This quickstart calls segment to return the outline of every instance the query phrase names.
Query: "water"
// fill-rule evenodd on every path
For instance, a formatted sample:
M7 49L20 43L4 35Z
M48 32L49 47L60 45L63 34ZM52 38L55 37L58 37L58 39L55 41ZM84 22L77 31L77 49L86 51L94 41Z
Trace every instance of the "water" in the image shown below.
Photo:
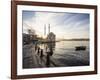
M70 52L76 52L75 49L76 46L86 46L86 51L84 52L88 52L89 50L89 41L63 41L56 43L55 50L56 51L54 51L56 55L59 54L64 55L62 54L66 54ZM81 52L81 51L80 50L80 52Z
M39 44L40 48L41 48L46 52L48 48L53 51L52 55L50 56L52 56L51 60L52 60L56 63L57 63L58 66L82 66L89 65L89 41L60 41L60 42L43 44ZM77 46L86 46L86 50L82 51L81 50L79 51L75 51L75 47Z

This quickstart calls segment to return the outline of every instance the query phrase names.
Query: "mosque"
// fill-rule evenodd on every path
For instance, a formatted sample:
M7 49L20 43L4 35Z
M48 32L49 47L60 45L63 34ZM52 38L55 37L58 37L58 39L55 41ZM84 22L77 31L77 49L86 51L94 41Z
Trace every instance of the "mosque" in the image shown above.
M51 27L49 23L48 30L48 31L46 39L47 42L55 42L56 40L56 35L52 32L50 31L50 27ZM46 34L46 26L44 26L44 34Z

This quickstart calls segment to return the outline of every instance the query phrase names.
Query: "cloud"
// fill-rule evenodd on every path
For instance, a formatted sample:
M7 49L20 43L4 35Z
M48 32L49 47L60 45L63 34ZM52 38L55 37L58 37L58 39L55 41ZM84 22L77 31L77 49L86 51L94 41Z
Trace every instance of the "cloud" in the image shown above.
M28 24L30 26L35 30L37 34L43 36L44 34L44 26L45 24L48 28L48 24L52 25L51 26L51 31L55 33L59 39L60 38L63 36L67 37L68 35L70 39L71 38L75 37L77 38L80 37L84 37L82 38L87 37L89 37L89 14L75 13L62 13L56 12L58 13L54 12L39 12L35 11L37 12L33 11L24 11L23 14L23 24ZM27 28L25 29L30 28L28 27L24 25L23 25L23 29L24 29Z

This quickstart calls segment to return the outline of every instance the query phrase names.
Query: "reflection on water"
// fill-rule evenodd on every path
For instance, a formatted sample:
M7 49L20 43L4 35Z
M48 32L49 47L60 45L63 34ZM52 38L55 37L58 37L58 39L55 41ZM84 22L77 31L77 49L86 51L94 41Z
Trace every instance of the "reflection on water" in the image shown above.
M88 66L90 64L89 51L89 41L62 41L58 42L44 43L36 42L34 43L29 45L25 45L23 48L23 68L36 68L51 67L61 67L76 66ZM86 46L86 50L82 50L76 51L75 48L77 46Z
M43 56L43 52L45 52L46 58L46 64L45 62L46 67L50 67L50 55L51 57L54 53L55 49L55 42L51 42L51 43L37 44L35 44L35 51L37 48L38 52L37 52L39 56L40 53L40 58L44 57ZM41 48L41 52L40 50ZM39 51L40 51L40 52L39 53Z
M86 51L89 51L89 41L62 41L58 42L54 43L55 42L50 43L38 44L40 48L46 51L49 50L53 53L57 54L61 54L69 52L75 51L75 47L78 46L86 46ZM52 55L52 54L51 53L51 55Z
M69 52L74 52L75 51L75 47L78 46L86 46L86 51L89 51L89 41L62 41L58 43L56 43L55 54L63 54Z
M56 60L58 60L54 63L58 63L61 64L65 66L65 65L68 66L66 65L72 66L85 65L89 65L89 41L61 41L59 42L45 43L40 44L36 44L37 47L38 45L38 49L42 49L41 53L40 51L40 56L43 57L43 52L45 52L46 58L46 66L49 67L50 67L51 57L51 56ZM84 51L75 51L75 47L77 46L86 46L86 50Z

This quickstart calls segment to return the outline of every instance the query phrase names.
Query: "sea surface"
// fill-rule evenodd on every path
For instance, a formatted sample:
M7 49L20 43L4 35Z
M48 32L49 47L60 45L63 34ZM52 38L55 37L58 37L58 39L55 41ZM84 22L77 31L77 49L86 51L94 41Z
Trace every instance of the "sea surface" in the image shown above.
M51 43L45 44L41 44L39 45L41 49L42 48L44 51L45 49L45 52L49 50L47 50L48 48L54 52L50 55L52 56L51 59L51 60L55 61L53 62L55 63L59 66L84 66L89 65L89 47L90 49L89 45L89 41L59 41L61 42ZM75 48L77 46L86 46L86 50L82 50L76 51Z

